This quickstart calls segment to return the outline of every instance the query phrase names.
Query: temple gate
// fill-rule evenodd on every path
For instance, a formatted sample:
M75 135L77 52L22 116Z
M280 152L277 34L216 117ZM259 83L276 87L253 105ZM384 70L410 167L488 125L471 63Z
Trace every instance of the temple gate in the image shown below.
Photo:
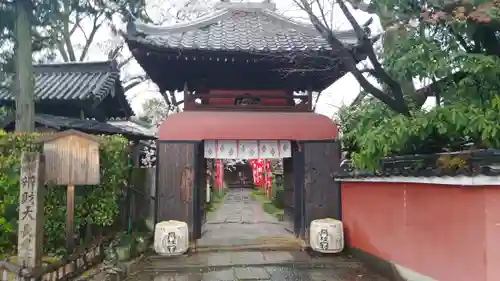
M156 221L175 219L188 222L191 240L200 239L205 212L203 206L205 188L206 158L231 158L229 146L238 157L247 158L269 156L273 147L278 156L272 157L284 159L285 217L292 224L295 235L306 239L310 222L315 219L329 217L341 219L340 187L330 175L340 167L340 149L337 126L328 117L312 112L313 92L320 92L346 73L342 66L331 59L335 52L312 26L291 21L277 14L273 3L242 3L220 2L212 14L192 22L163 27L147 25L136 21L129 23L126 39L130 49L139 63L162 92L184 90L184 101L170 101L174 106L184 102L184 111L172 115L159 126L157 157L157 196ZM353 31L342 31L335 35L351 46L353 52L359 53L359 60L364 59ZM257 157L250 155L248 148L256 149ZM330 71L313 71L326 68ZM225 148L220 151L222 142Z

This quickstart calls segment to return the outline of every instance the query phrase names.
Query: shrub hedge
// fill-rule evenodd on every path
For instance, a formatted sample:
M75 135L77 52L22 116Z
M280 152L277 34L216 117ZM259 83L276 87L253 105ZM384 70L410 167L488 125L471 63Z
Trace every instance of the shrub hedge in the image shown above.
M117 221L119 210L119 203L130 174L128 141L124 137L117 135L113 136L101 136L100 157L101 185L95 186L77 186L75 193L75 232L79 233L78 240L89 239L102 233L103 229L114 225ZM6 133L0 130L0 253L10 255L15 253L17 242L17 231L18 209L20 177L20 157L23 152L36 151L41 151L42 146L33 142L42 135L38 133L22 134ZM45 219L44 226L44 253L57 254L64 251L65 239L66 195L66 188L59 186L47 186L44 210Z

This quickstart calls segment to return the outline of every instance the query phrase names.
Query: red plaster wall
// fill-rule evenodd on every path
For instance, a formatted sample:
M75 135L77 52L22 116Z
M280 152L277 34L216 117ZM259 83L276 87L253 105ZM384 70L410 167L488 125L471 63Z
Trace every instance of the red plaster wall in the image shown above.
M500 281L500 187L458 187L428 184L396 183L342 182L342 211L346 234L346 241L350 247L357 248L389 261L393 262L440 281Z
M500 193L500 189L494 190L490 188L485 199L486 201L486 246L487 250L486 254L487 274L487 280L490 281L500 280Z
M267 90L269 91L263 90L220 90L214 89L209 91L209 94L225 94L238 95L249 94L255 97L258 97L262 95L266 95L281 96L285 97L287 91L277 90ZM277 99L261 98L261 104L266 105L274 105L272 106L281 105L286 105L286 99ZM234 99L222 98L210 98L210 104L229 105L234 104Z

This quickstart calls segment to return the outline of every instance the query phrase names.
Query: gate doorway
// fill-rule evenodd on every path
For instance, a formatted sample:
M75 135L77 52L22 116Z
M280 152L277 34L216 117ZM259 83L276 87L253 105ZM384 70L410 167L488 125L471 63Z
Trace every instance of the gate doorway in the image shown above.
M289 143L290 155L283 157L284 165L284 184L285 194L284 219L293 230L291 235L302 239L307 243L310 222L315 219L328 218L341 219L340 192L340 185L333 180L332 173L338 171L340 164L340 145L335 139L338 133L336 125L327 117L308 112L296 112L290 113L280 112L184 111L171 116L160 126L157 147L156 222L168 220L178 220L187 222L191 241L195 242L202 237L204 223L208 221L207 210L205 209L206 187L207 159L228 158L214 155L210 158L205 156L209 151L207 140L246 142L264 142ZM261 155L256 158L273 158ZM245 193L234 196L246 197ZM247 199L241 199L244 205Z
M199 186L199 192L195 196L201 199L195 207L195 224L197 244L200 247L229 246L249 246L257 244L283 243L283 241L290 243L296 242L301 233L304 219L302 208L304 202L301 190L295 193L293 162L293 148L297 148L296 143L288 140L204 140L202 146L204 158L199 165L200 169L206 169L206 186ZM289 164L282 170L281 175L286 180L280 180L278 186L273 180L273 167L269 165L253 173L250 161L264 158L264 162L285 162ZM263 181L262 185L254 185L254 177L260 177ZM237 163L229 166L228 162Z

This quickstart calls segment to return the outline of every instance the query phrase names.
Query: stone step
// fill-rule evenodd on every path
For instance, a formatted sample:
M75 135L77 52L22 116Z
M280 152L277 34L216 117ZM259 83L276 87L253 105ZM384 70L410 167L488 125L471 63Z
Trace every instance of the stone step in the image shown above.
M252 245L250 244L248 245L205 245L199 246L193 249L193 252L224 252L247 251L301 251L305 249L299 244L292 244L288 245L278 244L256 244Z
M228 188L231 189L242 188L249 189L253 189L254 187L254 185L252 184L243 184L245 185L238 184L234 184L232 185L228 185Z
M219 238L221 239L200 239L197 243L192 245L190 249L194 252L226 251L258 250L263 251L274 251L278 250L285 251L300 251L308 248L308 245L301 239L291 235L289 236L271 236L251 237L245 238L245 237L229 239Z
M173 257L153 256L148 257L143 264L142 270L147 271L165 272L174 271L178 272L183 271L195 271L209 269L219 269L241 267L280 266L285 267L289 266L297 268L327 268L331 267L340 268L359 268L362 264L358 261L353 261L343 254L323 256L321 257L310 257L307 253L298 251L294 252L290 251L266 251L262 252L250 251L241 251L239 252L224 252L196 253Z

